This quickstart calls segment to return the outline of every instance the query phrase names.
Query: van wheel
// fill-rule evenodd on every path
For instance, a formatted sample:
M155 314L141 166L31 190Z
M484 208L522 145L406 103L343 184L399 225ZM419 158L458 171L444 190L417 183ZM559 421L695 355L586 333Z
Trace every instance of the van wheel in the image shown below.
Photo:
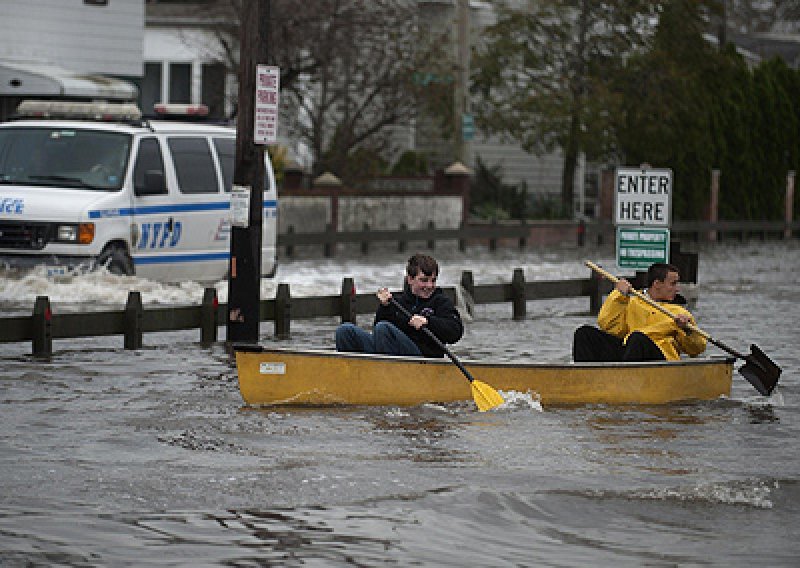
M118 246L112 246L107 248L98 256L97 267L105 267L111 274L128 276L133 275L133 264L131 259L126 250Z

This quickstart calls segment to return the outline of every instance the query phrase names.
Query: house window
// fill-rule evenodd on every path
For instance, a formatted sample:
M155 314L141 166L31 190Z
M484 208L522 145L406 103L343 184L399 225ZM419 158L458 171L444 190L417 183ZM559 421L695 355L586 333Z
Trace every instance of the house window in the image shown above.
M144 65L144 76L140 86L141 109L145 115L151 115L154 111L154 105L162 100L161 94L162 90L162 63L146 62Z
M191 103L191 63L171 63L169 67L169 102L174 103Z

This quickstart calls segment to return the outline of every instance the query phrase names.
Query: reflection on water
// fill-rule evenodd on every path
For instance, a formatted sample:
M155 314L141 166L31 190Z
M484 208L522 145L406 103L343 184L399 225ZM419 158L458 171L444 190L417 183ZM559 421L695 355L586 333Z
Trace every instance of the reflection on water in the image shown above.
M776 415L775 410L772 406L764 405L763 406L759 405L757 406L749 405L746 407L750 418L750 424L759 424L779 422L780 418Z

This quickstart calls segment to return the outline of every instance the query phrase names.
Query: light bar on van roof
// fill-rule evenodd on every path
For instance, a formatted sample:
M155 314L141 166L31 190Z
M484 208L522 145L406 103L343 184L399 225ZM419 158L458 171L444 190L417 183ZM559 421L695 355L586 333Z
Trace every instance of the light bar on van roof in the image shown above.
M209 111L207 106L203 104L162 103L156 103L154 106L155 113L160 115L181 116L189 116L198 117L207 116Z
M101 121L121 121L140 120L142 111L133 103L87 102L34 100L24 100L17 106L17 116L29 118L74 119Z

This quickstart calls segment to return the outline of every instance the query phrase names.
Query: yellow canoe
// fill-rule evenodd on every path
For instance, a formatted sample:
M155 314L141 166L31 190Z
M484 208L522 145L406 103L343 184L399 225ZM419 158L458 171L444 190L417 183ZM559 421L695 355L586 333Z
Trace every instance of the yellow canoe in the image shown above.
M429 402L471 401L472 397L469 381L449 359L427 359L344 353L332 351L279 349L256 346L234 346L241 395L247 405L366 405L411 406ZM463 362L473 377L501 391L537 394L544 405L621 404L661 404L689 400L709 400L730 395L734 358L710 358L670 362L628 363L566 363L562 364Z

